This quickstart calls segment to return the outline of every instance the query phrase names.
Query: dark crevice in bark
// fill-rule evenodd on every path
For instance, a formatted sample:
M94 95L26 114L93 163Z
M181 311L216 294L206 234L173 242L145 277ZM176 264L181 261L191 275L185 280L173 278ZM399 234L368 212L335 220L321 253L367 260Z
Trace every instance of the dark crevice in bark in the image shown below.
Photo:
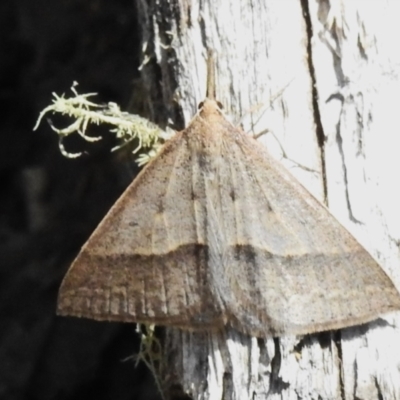
M287 382L283 381L281 377L279 377L280 367L281 369L282 355L280 349L280 341L279 337L275 337L274 339L275 354L271 361L271 365L270 386L269 391L266 398L268 398L270 394L280 394L290 386Z
M345 158L343 146L343 139L340 133L341 132L340 125L340 121L336 127L336 140L338 147L342 164L342 168L344 180L345 188L345 195L348 213L349 219L353 222L357 224L361 224L361 221L357 219L354 215L351 204L350 198L348 178L347 164Z
M225 400L229 400L233 392L233 378L231 373L229 373L225 372L223 378L223 390L222 399Z
M312 27L309 9L308 0L301 0L302 9L306 27L307 37L307 44L308 64L311 78L312 82L312 96L314 116L314 120L316 127L316 132L318 144L320 149L323 186L324 203L328 206L328 194L326 173L325 154L325 137L321 120L321 117L318 104L318 93L316 87L316 80L314 67L313 62L311 41L313 32L312 31Z
M343 377L344 375L343 365L342 360L343 360L342 343L342 339L341 330L336 330L338 331L334 331L333 340L333 341L336 346L338 354L340 370L339 377L340 383L339 381L340 391L340 398L344 400L345 398L345 389Z
M377 398L378 400L382 400L384 399L382 389L380 385L379 384L377 377L375 377L374 381L376 389L377 389Z

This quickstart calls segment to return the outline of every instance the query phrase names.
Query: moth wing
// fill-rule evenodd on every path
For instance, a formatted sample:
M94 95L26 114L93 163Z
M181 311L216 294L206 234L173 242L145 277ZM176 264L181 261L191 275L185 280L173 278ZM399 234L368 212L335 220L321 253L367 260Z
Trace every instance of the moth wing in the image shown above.
M319 202L251 138L238 131L233 135L227 135L221 153L223 160L219 162L217 184L220 191L210 191L207 215L217 215L218 224L207 223L213 228L213 236L219 236L219 241L225 243L225 253L210 246L210 252L219 260L210 266L215 288L222 288L219 294L226 307L229 322L239 330L257 336L291 334L303 334L346 327L370 321L387 312L400 309L400 297L392 282L376 261L330 213L323 205ZM223 271L218 271L218 264L223 266Z
M220 313L212 298L207 281L207 249L204 232L205 217L201 205L194 206L192 181L196 181L191 163L191 157L187 142L180 132L166 144L160 154L146 166L111 209L84 246L66 275L59 292L58 314L86 317L101 320L145 322L191 328L199 326L206 330L221 324Z

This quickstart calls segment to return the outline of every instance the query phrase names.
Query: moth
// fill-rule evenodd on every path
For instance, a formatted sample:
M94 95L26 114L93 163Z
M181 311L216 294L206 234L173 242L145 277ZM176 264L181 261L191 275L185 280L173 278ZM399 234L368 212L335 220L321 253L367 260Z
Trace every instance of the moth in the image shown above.
M178 133L164 145L161 151L141 172L111 209L84 246L63 280L58 299L58 314L90 318L98 320L150 323L192 330L216 330L228 326L247 334L261 337L304 334L341 328L368 322L385 313L400 309L400 296L390 279L376 261L334 217L277 161L254 139L228 121L210 90L207 97L186 129Z

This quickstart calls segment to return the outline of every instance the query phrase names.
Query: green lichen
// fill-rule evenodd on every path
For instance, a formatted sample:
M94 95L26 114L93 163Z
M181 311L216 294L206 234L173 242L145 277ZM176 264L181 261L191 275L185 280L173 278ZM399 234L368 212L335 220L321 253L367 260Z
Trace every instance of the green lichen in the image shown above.
M60 96L53 92L53 103L42 110L34 128L36 130L44 116L49 113L66 115L70 117L74 120L71 124L63 128L56 128L49 119L52 130L58 134L60 150L63 155L69 158L74 158L78 157L83 153L72 153L67 151L63 143L63 139L68 136L74 134L79 134L82 138L88 142L96 142L102 138L87 135L87 131L90 124L107 124L111 126L110 132L114 133L120 144L111 150L114 151L126 145L134 140L138 140L138 144L133 153L137 153L141 149L147 149L135 159L140 166L146 163L154 157L165 140L169 139L173 134L172 130L163 131L156 125L144 118L137 115L122 111L116 103L110 102L104 106L88 100L96 95L96 93L79 94L76 89L77 84L76 83L70 88L74 96L67 98L64 94Z

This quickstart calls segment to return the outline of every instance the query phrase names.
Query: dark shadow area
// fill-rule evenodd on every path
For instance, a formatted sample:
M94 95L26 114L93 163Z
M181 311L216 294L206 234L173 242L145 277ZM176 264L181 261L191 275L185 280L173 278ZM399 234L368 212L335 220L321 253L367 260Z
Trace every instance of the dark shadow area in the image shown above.
M95 144L87 144L78 137L65 142L69 151L87 151L83 157L72 160L62 157L58 147L58 139L44 119L37 132L31 131L40 111L50 103L52 92L68 94L73 81L79 82L78 92L98 92L97 102L116 102L126 109L134 94L132 83L139 78L137 68L140 62L140 40L134 4L131 0L5 0L0 2L0 104L1 108L0 135L0 398L9 400L94 399L154 399L159 398L150 374L144 366L134 367L134 360L122 361L139 350L139 341L133 324L100 323L88 320L56 317L55 313L57 293L60 283L72 260L98 223L134 176L135 168L125 153L109 153L114 140L104 127L88 133L104 138ZM56 125L66 126L69 120L53 118Z
M389 325L389 324L385 319L381 318L377 318L377 319L370 322L359 325L352 327L345 328L341 330L341 338L343 341L354 340L354 339L366 334L369 330L373 330L380 327L384 327Z

